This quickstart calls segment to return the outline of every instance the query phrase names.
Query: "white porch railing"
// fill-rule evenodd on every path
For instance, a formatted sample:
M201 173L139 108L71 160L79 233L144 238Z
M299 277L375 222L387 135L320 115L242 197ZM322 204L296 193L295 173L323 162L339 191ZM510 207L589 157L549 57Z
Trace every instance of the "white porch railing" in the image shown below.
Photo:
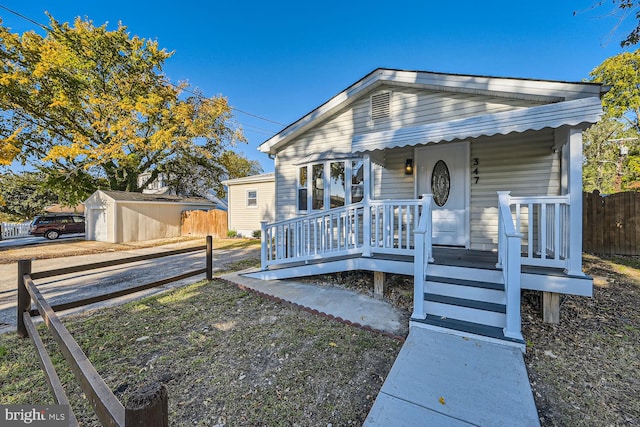
M509 192L499 192L499 198L504 196L510 212L515 222L515 230L523 235L520 251L523 265L559 268L567 268L569 261L569 248L570 244L569 227L569 196L510 197ZM499 255L502 253L501 248L503 237L501 233L498 240L499 244ZM499 266L501 261L499 256Z
M505 337L521 340L523 339L521 332L520 298L521 288L520 282L521 278L521 259L520 248L523 235L518 232L513 220L510 205L510 197L508 192L499 192L498 195L499 242L501 242L499 249L499 262L502 268L506 297L506 320L503 332Z
M29 222L21 223L8 223L2 222L0 225L0 240L8 239L13 238L28 237L29 235L30 226L31 226Z
M364 251L367 256L371 254L367 252L385 253L403 255L413 255L415 246L414 237L414 232L418 227L421 209L425 202L418 199L408 199L404 200L374 200L369 202L367 208L371 225L366 237ZM364 223L370 223L367 218Z
M414 231L418 226L423 200L409 199L407 200L385 200L367 201L270 224L263 222L261 234L262 242L262 252L261 263L263 269L273 265L307 261L313 259L359 254L370 257L372 253L381 253L403 255L414 255Z
M362 203L358 203L343 207L270 224L263 222L261 234L262 244L262 254L261 261L263 269L271 265L282 264L332 256L338 256L361 252L363 244L363 225L364 207Z

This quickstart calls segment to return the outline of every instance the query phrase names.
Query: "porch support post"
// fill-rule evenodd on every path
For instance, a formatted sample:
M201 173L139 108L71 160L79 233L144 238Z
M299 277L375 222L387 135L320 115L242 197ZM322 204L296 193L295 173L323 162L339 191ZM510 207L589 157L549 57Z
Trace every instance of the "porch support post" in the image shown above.
M364 175L365 179L363 203L363 238L362 257L371 257L371 209L370 205L371 195L371 183L373 178L372 175L370 156L366 153L363 157Z
M542 299L543 299L542 310L543 319L544 323L558 324L560 320L560 294L551 292L543 292Z
M374 298L381 299L384 297L384 288L385 274L384 272L374 271Z
M582 151L583 145L581 128L570 128L568 134L568 140L566 146L569 148L568 159L569 209L569 218L568 225L569 229L568 256L566 271L567 275L580 276L586 276L582 271L582 222L583 218L582 201Z

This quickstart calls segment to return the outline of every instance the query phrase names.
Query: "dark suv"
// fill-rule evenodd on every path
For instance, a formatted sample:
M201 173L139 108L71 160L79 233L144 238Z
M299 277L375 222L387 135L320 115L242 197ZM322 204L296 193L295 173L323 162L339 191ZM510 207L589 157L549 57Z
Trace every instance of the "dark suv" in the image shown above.
M56 239L62 234L85 233L85 220L84 216L76 214L47 214L49 215L36 216L31 225L30 234L37 236L43 236L48 239L52 240Z

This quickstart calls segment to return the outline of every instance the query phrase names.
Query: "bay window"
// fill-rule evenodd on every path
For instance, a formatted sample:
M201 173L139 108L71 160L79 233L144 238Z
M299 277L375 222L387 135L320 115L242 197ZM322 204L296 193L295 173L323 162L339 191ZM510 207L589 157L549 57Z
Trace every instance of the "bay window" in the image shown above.
M332 160L317 162L299 166L297 176L297 205L299 213L304 213L335 208L362 201L364 197L365 182L364 171L364 163L362 159L346 159L344 160Z

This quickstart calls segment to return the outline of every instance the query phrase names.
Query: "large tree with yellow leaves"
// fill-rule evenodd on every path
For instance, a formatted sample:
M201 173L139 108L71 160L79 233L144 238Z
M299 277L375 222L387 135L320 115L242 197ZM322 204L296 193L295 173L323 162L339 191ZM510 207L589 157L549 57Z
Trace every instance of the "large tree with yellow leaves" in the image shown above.
M14 34L0 22L0 151L0 165L7 165L14 161L30 164L45 173L50 186L66 203L75 204L94 191L99 182L107 182L110 189L137 191L146 184L137 180L142 173L150 183L160 173L173 170L187 158L199 159L198 176L204 186L213 185L228 175L219 159L235 143L244 140L239 129L233 124L231 109L224 97L206 98L185 90L188 86L172 84L163 73L163 64L173 54L160 48L156 42L129 35L127 28L121 25L114 31L79 18L72 24L60 23L50 16L50 25L43 35L33 32Z

